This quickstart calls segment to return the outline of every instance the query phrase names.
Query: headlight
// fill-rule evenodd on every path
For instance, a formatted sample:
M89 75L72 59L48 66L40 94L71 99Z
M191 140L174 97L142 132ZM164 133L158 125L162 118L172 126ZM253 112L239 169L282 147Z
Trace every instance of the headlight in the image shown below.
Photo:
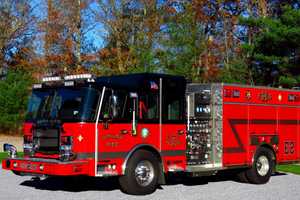
M25 155L32 155L34 151L33 146L33 139L32 135L24 135L24 139L23 150Z
M65 161L69 161L74 159L75 157L72 151L72 148L73 140L72 136L63 136L61 137L60 146L60 160Z
M33 144L32 143L30 144L24 144L23 146L23 150L25 155L32 155L34 151L33 148Z
M60 148L60 160L64 161L68 161L71 160L72 154L73 156L72 151L72 146L68 145L61 145Z
M60 147L60 151L64 151L67 152L72 150L72 146L70 145L61 145Z

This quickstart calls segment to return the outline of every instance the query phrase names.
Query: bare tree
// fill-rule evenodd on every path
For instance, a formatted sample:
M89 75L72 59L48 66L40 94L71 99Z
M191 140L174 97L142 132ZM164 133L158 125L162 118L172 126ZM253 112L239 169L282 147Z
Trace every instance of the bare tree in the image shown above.
M30 46L36 32L36 25L35 27L36 19L33 13L34 7L31 6L27 1L23 0L2 0L0 6L0 65L0 69L7 68L8 66L8 62L10 62L14 54L25 48Z
M45 51L47 63L49 70L55 73L65 73L68 71L79 71L83 69L82 64L82 50L83 36L90 30L91 26L86 26L87 21L83 21L82 13L90 4L92 0L47 0L47 6L48 10L47 17L43 28L45 32Z

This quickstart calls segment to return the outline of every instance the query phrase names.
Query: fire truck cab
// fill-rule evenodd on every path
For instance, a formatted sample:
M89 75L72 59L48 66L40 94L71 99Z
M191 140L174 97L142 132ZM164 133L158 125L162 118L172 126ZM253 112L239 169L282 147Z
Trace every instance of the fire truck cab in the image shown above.
M44 78L42 84L34 84L23 129L24 135L24 158L17 157L15 147L6 143L3 148L10 153L10 158L3 160L2 167L20 175L76 176L81 175L101 177L118 176L121 187L124 192L132 194L148 194L154 192L157 186L165 183L165 174L182 172L197 176L214 174L220 170L235 168L240 169L237 175L244 181L259 184L268 182L276 163L298 162L300 157L299 141L300 91L238 85L214 84L187 84L184 77L161 74L144 73L104 77L94 77L88 74Z

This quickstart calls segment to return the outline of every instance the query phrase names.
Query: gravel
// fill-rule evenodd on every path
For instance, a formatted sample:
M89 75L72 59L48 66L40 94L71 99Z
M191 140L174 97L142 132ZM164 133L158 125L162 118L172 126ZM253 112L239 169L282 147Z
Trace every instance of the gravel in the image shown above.
M39 180L32 180L31 177L22 177L14 175L12 172L0 169L0 199L8 199L12 200L16 199L29 200L41 199L46 200L87 199L91 200L95 199L99 200L104 199L114 200L123 199L143 199L147 200L154 199L160 200L193 199L201 200L218 199L224 200L228 199L233 200L254 200L273 200L280 199L300 200L300 192L299 188L300 182L300 176L289 174L279 174L272 176L270 182L264 185L254 185L235 182L229 177L219 176L215 176L207 178L182 178L170 181L167 185L162 186L153 194L146 196L131 196L121 192L116 179L100 179L83 177L71 178L50 178Z

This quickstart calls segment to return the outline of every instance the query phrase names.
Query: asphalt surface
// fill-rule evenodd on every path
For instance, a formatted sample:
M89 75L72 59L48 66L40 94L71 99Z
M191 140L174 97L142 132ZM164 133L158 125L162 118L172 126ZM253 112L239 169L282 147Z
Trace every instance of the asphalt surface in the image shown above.
M22 177L14 175L12 172L0 169L0 199L3 200L36 200L58 200L62 199L65 200L78 199L91 200L95 199L99 200L104 199L113 200L124 199L147 199L168 200L185 199L190 200L195 199L199 200L203 199L207 200L211 199L230 200L270 200L280 200L284 199L293 200L300 200L300 176L288 174L279 174L272 176L270 182L264 185L254 185L236 182L229 176L215 176L208 178L175 178L166 185L162 186L153 194L146 196L131 196L121 192L116 179L107 179L103 180L99 179L82 177L80 178L51 178L43 179L39 181L30 179L32 177Z

